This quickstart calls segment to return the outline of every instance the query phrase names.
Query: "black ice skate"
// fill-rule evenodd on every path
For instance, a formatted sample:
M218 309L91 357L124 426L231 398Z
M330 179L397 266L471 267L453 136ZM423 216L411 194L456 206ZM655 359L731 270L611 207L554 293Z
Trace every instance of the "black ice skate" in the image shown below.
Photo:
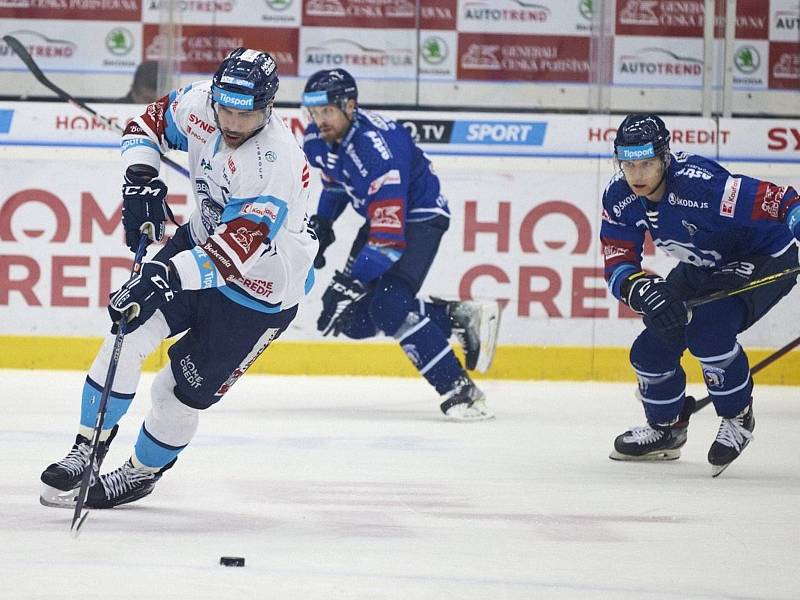
M89 456L91 452L91 441L82 435L77 435L75 443L65 458L48 466L42 473L40 478L43 484L39 502L44 506L55 507L74 508L77 495L84 472L89 465ZM99 442L96 455L97 470L99 469L118 430L118 426L114 425L108 438L104 441Z
M482 373L486 372L490 367L495 354L500 320L500 311L498 302L455 301L447 301L432 297L433 302L446 305L452 326L454 334L463 348L467 370L476 370Z
M715 440L710 447L708 454L708 460L712 467L712 477L717 477L738 457L753 438L752 432L756 426L751 403L734 418L723 418Z
M649 425L634 427L617 437L614 442L614 449L609 456L612 460L627 461L660 461L675 460L679 458L681 454L680 448L686 443L689 419L696 405L696 400L691 396L686 396L677 422L665 425Z
M448 419L459 421L475 421L492 419L495 415L486 405L486 395L465 375L457 381L452 389L446 396L440 407L442 411Z
M160 469L134 466L130 459L117 469L100 477L89 489L85 504L86 508L101 509L112 508L119 505L133 502L150 494L163 473L174 465L176 458Z
M634 427L615 438L614 449L608 457L614 460L627 461L658 461L675 460L679 458L681 453L680 449L687 441L687 428L671 426L661 427L653 427L649 425Z

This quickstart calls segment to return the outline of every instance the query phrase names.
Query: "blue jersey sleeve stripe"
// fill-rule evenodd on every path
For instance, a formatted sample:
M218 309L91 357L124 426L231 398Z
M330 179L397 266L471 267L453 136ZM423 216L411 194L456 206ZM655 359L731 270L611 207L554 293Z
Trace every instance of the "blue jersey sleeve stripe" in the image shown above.
M620 300L621 294L620 290L621 284L627 275L634 273L639 269L630 263L623 263L616 267L609 278L608 286L613 296Z
M309 270L307 277L304 284L304 291L305 295L308 295L312 289L315 283L315 277L313 265Z

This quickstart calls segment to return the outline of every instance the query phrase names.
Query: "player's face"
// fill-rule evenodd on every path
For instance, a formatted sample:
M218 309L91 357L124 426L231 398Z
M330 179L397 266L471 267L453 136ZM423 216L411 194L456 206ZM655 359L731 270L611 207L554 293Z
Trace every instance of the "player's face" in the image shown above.
M321 135L326 142L333 143L341 140L348 130L351 123L355 103L352 99L347 102L344 111L334 104L307 107L310 117L318 127Z
M220 105L215 105L218 123L225 142L230 148L236 148L242 145L252 134L256 130L264 126L268 113L269 107L265 110L250 111L242 110Z
M630 161L620 161L620 166L625 177L626 181L633 191L639 196L644 196L653 201L658 201L662 197L666 184L663 178L664 170L666 166L664 162L661 158L651 158L647 159Z

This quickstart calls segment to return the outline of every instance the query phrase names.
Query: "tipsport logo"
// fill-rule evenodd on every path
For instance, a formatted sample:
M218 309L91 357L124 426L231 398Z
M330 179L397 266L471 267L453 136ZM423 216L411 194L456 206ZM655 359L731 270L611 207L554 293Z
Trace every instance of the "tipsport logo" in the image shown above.
M252 96L230 92L216 87L213 92L213 100L221 105L244 110L253 110L254 104L254 100Z

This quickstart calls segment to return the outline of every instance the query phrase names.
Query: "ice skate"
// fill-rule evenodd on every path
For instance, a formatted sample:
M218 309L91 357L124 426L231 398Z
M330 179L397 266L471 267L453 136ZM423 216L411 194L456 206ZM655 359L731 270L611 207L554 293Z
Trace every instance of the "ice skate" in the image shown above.
M43 484L40 496L40 502L43 506L73 508L84 472L89 465L89 458L91 451L91 441L85 437L79 434L72 448L66 457L55 463L49 465L42 473L40 478ZM99 442L95 459L98 471L118 430L118 426L114 425L107 440Z
M465 354L466 369L485 373L490 367L495 354L500 320L500 310L498 302L456 301L446 301L434 298L434 302L446 304L448 315L452 323L453 333L459 341Z
M732 418L723 418L715 440L708 451L708 460L712 467L712 477L717 477L738 457L753 438L752 432L756 426L751 403L747 406L736 416Z
M486 405L486 398L484 393L466 376L457 381L454 387L446 396L440 407L442 411L448 419L456 421L475 421L492 419L495 415Z
M648 425L634 427L617 437L614 443L614 449L608 457L614 460L625 461L660 461L675 460L679 458L681 454L680 448L687 442L687 427L668 426L664 427L655 427Z
M89 489L85 504L87 508L101 509L112 508L119 505L133 502L149 495L164 472L173 466L177 459L175 459L160 469L134 466L131 458L119 468L109 473L101 475L99 479Z

